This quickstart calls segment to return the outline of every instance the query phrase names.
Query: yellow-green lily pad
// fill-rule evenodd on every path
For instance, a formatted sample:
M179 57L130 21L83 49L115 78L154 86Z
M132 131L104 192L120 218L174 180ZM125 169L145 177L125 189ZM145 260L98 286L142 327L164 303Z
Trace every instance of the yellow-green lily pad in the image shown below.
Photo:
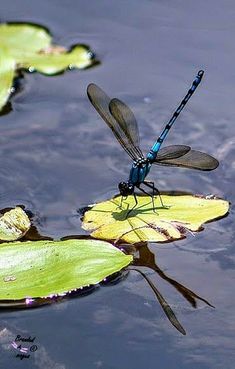
M91 66L96 62L91 51L88 46L81 44L76 44L73 48L67 49L58 45L53 45L51 36L48 30L41 26L34 24L20 23L18 24L11 23L7 24L0 24L0 81L1 85L0 100L0 112L8 100L11 93L14 79L18 74L19 70L23 69L30 72L35 71L48 75L54 75L62 72L67 69L76 68L82 69Z
M82 45L77 45L69 51L64 48L52 47L49 49L42 50L40 53L32 53L27 55L27 58L23 58L18 65L22 68L32 71L36 71L47 75L51 75L63 72L67 68L73 69L74 68L82 69L87 67L91 65L91 54L87 48Z
M0 300L19 300L28 298L43 298L66 294L67 292L98 283L108 276L119 271L128 265L132 261L133 257L124 253L109 243L102 241L82 239L72 239L61 241L36 241L5 243L0 245Z
M0 46L6 45L5 46L12 50L13 55L18 55L17 54L22 52L22 54L27 51L31 52L35 52L39 51L44 48L49 47L52 40L51 36L47 30L43 27L35 24L25 23L2 23L0 26Z
M123 241L131 243L136 243L149 241L156 242L167 242L183 238L188 230L194 232L201 230L204 223L222 217L228 212L229 206L229 202L219 199L211 198L207 198L191 195L161 195L163 203L165 207L161 207L159 201L159 197L154 197L155 207L154 213L151 198L147 196L137 196L138 204L128 215L128 211L134 207L135 201L133 196L129 196L122 204L122 208L120 210L121 195L112 199L98 204L84 214L83 223L84 230L92 231L91 236L95 238L108 240Z
M7 102L8 98L11 93L11 90L13 81L15 74L15 62L11 55L9 54L7 49L2 49L2 53L0 47L0 87L1 85L0 92L0 111Z
M19 239L23 237L29 229L31 225L31 223L27 215L22 208L18 207L15 208L5 213L5 214L0 217L0 240L5 241L14 241ZM1 243L0 246L1 248Z

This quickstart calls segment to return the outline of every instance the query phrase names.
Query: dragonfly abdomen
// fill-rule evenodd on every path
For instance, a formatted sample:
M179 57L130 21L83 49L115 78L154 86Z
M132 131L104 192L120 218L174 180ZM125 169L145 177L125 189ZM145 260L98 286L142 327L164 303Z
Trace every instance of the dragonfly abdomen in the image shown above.
M197 75L192 84L192 85L183 99L178 107L175 111L160 135L156 141L153 145L147 156L147 158L150 162L154 162L157 157L158 152L169 131L173 125L175 121L187 103L190 98L193 94L197 87L200 83L204 73L204 71L200 70Z
M146 159L141 159L139 160L134 162L131 168L129 178L129 182L135 185L138 184L142 183L145 179L149 172L151 167L151 163Z

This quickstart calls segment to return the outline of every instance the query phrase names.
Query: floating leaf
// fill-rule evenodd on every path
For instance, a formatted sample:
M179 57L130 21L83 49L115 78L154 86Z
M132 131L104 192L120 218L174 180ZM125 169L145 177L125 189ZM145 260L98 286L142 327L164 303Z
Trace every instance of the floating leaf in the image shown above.
M14 59L10 56L7 50L8 49L0 48L0 87L1 85L0 92L0 110L6 103L10 94L11 94L12 82L14 78L15 74L15 63Z
M198 231L202 229L202 224L223 216L228 212L229 206L229 202L219 199L210 199L189 195L174 196L172 195L161 195L165 207L157 206L154 213L151 199L147 196L137 196L138 204L127 216L129 210L133 208L135 204L133 196L129 196L123 203L122 209L119 208L121 197L119 196L107 201L98 204L84 214L83 227L86 230L92 231L91 236L95 238L110 240L120 240L131 243L136 243L148 241L157 242L162 242L171 241L185 237L186 231ZM159 197L154 197L155 205L159 203Z
M12 51L13 55L17 55L22 52L22 54L27 51L34 52L40 51L42 49L50 46L51 42L51 37L48 31L44 28L40 26L31 24L23 23L10 23L8 24L0 24L0 43L1 47L3 46L7 47Z
M105 278L127 266L132 260L132 256L127 255L107 242L92 240L81 240L71 239L63 241L46 241L3 243L0 247L0 300L16 300L26 298L32 298L53 296L93 284L97 284Z
M30 221L27 215L24 211L24 210L19 207L17 207L5 213L0 219L0 240L5 241L14 241L19 239L23 237L29 229L31 225ZM0 247L1 249L1 245L0 243Z
M47 30L41 26L24 23L18 24L10 23L8 24L0 24L0 81L1 85L0 100L0 111L6 103L10 95L14 77L17 75L17 71L21 69L25 69L29 71L37 71L49 75L60 73L69 68L77 68L81 69L92 65L95 61L92 53L86 45L76 45L70 51L61 46L52 45L52 41L51 36Z
M59 73L63 71L67 68L78 68L80 69L88 67L92 62L88 56L90 50L84 46L78 45L70 51L60 48L60 52L54 52L52 47L49 53L41 51L41 53L33 54L28 54L26 58L21 59L23 60L18 59L18 64L20 68L28 69L46 74L51 75ZM55 47L55 50L58 50L58 47Z

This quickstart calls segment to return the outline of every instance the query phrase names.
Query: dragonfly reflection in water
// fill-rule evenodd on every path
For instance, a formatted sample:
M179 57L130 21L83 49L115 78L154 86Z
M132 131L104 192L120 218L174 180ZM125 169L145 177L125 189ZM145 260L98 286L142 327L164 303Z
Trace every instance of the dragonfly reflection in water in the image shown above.
M146 181L145 179L151 168L152 164L182 167L206 171L214 170L219 164L217 160L211 156L205 153L191 149L191 147L184 145L173 145L162 148L160 148L170 129L201 81L204 72L200 70L187 93L168 122L160 135L145 158L139 146L139 135L137 122L133 113L128 106L116 98L110 99L101 88L94 84L89 84L87 88L87 94L90 101L100 115L113 132L115 136L123 148L131 158L133 162L127 182L120 182L118 186L122 198L133 194L135 201L135 206L129 211L127 215L135 208L138 202L135 192L135 187L144 193L151 196L154 210L154 194L159 195L161 206L164 207L159 191L154 185L154 182ZM141 187L143 185L151 189L151 194Z

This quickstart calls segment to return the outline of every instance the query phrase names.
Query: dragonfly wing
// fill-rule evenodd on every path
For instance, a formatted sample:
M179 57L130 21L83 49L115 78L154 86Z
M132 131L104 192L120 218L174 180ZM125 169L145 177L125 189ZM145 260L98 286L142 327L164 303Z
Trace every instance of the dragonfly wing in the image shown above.
M162 160L166 160L178 158L185 155L187 153L192 149L188 146L184 145L172 145L163 148L159 150L156 158L154 162L161 162Z
M213 170L217 168L219 164L218 160L213 157L212 156L202 152L194 150L190 150L184 155L180 157L171 159L165 159L158 161L157 160L153 163L155 164L169 166L175 166L188 168L200 170L207 171Z
M119 124L119 125L125 134L128 138L129 141L136 149L138 151L139 157L143 157L143 155L140 149L139 144L139 136L138 125L135 117L133 113L129 107L124 103L120 100L116 98L115 98L110 101L109 105L109 109L112 115Z
M110 111L109 107L111 100L101 88L94 84L90 84L87 88L87 94L90 101L100 115L106 123L110 128L119 142L130 157L134 160L139 158L139 151L136 147L130 137L132 137L128 134L126 132L120 124L113 116Z

